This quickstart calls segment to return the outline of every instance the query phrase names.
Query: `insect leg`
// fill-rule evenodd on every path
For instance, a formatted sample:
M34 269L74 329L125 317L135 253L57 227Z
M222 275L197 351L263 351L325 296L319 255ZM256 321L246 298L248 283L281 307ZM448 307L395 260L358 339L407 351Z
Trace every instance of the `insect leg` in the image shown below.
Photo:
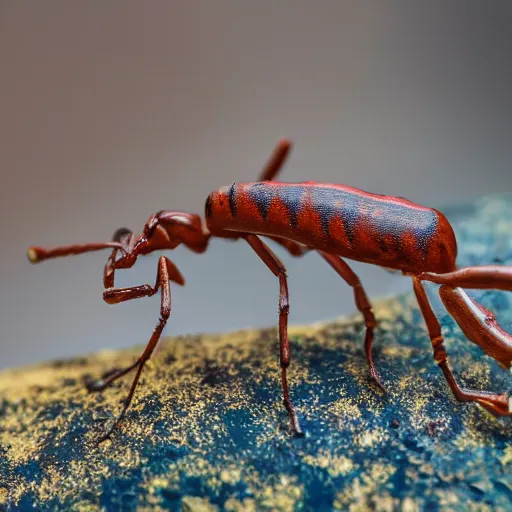
M474 289L495 289L508 291L512 291L512 267L508 266L488 265L490 266L481 266L461 268L454 271L442 274L438 274L430 272L421 273L418 277L422 280L430 281L442 285L446 284L454 287L458 287Z
M447 354L443 344L444 340L439 322L436 317L430 304L424 288L419 277L413 277L414 291L427 326L434 351L434 358L438 365L441 369L456 399L460 401L474 401L480 404L484 408L496 416L509 415L509 400L506 394L499 395L491 392L485 392L461 388L456 381L447 363Z
M264 237L272 240L287 250L292 256L299 257L304 256L308 252L312 250L311 248L298 243L291 240L279 237L269 236L267 235ZM234 241L239 239L244 236L236 232L224 231L218 230L215 234L216 237L220 237Z
M273 181L274 179L281 169L291 149L291 144L287 139L282 139L277 145L274 150L266 164L261 172L259 177L259 181Z
M110 304L114 304L126 301L151 296L155 294L154 289L151 285L147 284L146 285L136 286L128 288L112 288L105 290L103 297L105 301ZM102 391L115 381L128 373L140 364L138 359L133 364L121 369L112 369L103 374L101 378L96 380L91 380L87 379L85 382L86 388L91 392Z
M324 252L318 251L327 262L346 283L353 288L354 295L356 306L363 316L365 321L366 331L364 344L365 352L369 367L371 376L382 391L386 391L377 372L373 359L372 352L373 333L376 326L376 321L373 312L371 304L363 287L358 277L349 266L341 257Z
M503 367L510 369L512 365L512 336L501 328L493 314L483 306L470 297L462 288L442 285L439 290L439 294L444 305L447 310L457 323L467 338L472 342L476 344L488 355L500 363Z
M112 238L112 242L117 242L121 244L126 252L130 252L133 248L135 241L135 237L132 231L124 227L116 230ZM104 268L104 284L105 288L109 288L114 287L115 271L114 266L119 248L114 248L111 253Z
M299 257L304 256L308 252L312 250L311 248L298 243L288 239L270 236L265 237L270 239L277 243L287 250L292 256Z
M176 268L168 258L161 256L158 263L157 277L155 286L145 285L130 288L116 289L109 289L104 291L104 300L111 304L117 303L138 298L151 296L157 293L160 288L161 295L160 318L144 351L135 363L123 369L116 371L106 378L88 385L88 389L95 391L103 389L117 379L137 367L137 371L132 383L130 390L124 402L123 408L112 426L105 435L101 437L100 441L108 438L124 416L132 400L143 368L145 364L150 357L158 342L171 312L170 275Z
M115 288L114 284L115 270L114 266L115 258L115 253L105 265L104 282L106 289L103 294L103 299L109 304L115 304L139 298L149 297L155 294L157 289L148 284L124 288ZM90 391L102 391L114 381L130 372L138 365L138 360L132 365L122 369L114 368L104 373L100 379L95 380L87 379L85 382L86 388ZM169 259L165 258L166 262L166 267L169 280L175 282L180 285L184 285L185 281L178 268ZM159 281L159 270L157 273L157 285Z
M280 349L280 360L284 405L289 415L292 428L297 435L303 435L295 409L290 399L287 377L287 369L290 363L290 348L288 334L289 297L287 281L286 269L279 259L273 253L256 235L244 235L245 239L256 253L272 272L279 280L280 287L279 306L279 327Z

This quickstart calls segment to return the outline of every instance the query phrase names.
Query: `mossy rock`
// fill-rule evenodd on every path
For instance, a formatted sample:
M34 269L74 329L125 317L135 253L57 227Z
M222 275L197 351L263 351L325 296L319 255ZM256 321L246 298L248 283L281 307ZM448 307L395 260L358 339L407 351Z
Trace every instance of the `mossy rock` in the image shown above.
M126 365L139 355L142 347L120 352L106 352L82 358L0 372L0 510L75 510L79 511L184 510L409 510L510 510L512 506L512 429L509 419L496 419L476 405L456 402L435 363L425 326L413 297L409 294L374 303L379 324L375 337L375 360L389 393L383 395L369 379L363 348L364 326L359 316L320 325L291 328L292 364L290 371L291 393L307 435L301 439L290 435L280 392L276 328L217 336L187 336L165 340L145 371L132 408L111 439L97 446L96 440L110 424L130 383L126 379L100 394L89 394L81 383L86 374L98 375L114 366ZM459 243L461 265L498 263L512 265L512 198L492 197L446 212L455 227ZM451 363L460 382L471 388L509 391L509 375L467 339L435 300ZM512 293L485 291L471 294L495 313L504 329L512 331ZM430 286L430 296L435 297L435 286Z

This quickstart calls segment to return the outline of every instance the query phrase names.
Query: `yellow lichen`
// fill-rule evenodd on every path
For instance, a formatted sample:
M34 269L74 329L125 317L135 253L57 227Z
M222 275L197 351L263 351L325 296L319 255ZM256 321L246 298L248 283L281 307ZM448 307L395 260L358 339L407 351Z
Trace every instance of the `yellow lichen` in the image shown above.
M222 470L220 474L220 478L223 482L227 483L231 483L239 481L241 476L241 470L238 468L229 468L231 469L226 469Z
M401 512L418 512L422 509L421 508L417 502L412 498L411 497L407 497L402 500L401 508Z
M344 398L342 397L330 404L330 410L343 422L357 419L361 417L361 411L352 398Z
M198 497L190 496L185 496L182 500L182 508L183 512L214 512L219 510L218 507L210 503L208 499Z
M501 458L501 462L504 466L510 464L512 461L512 446L509 446L505 448L503 455Z
M382 494L378 495L378 499L375 503L370 497L375 495L378 488L384 485L395 472L396 468L389 464L375 462L370 464L368 470L362 473L360 477L354 478L350 484L337 493L334 503L336 509L353 511L374 510L388 510L391 505L391 512L395 509L394 505L397 500L392 498L388 495Z
M224 508L226 512L256 512L257 508L256 503L254 499L247 498L242 501L238 500L234 498L230 498L224 503Z
M373 430L366 430L357 435L354 440L355 444L362 447L373 447L384 442L388 435L386 431L381 428L376 428Z
M303 461L308 465L320 467L326 469L331 476L334 477L347 474L354 470L354 463L348 457L340 456L335 456L323 449L316 457L309 455L303 456Z
M277 484L272 486L267 486L262 490L261 497L261 504L263 508L281 512L294 512L296 504L302 496L303 492L303 486L297 484L296 476L291 478L284 476L282 476Z

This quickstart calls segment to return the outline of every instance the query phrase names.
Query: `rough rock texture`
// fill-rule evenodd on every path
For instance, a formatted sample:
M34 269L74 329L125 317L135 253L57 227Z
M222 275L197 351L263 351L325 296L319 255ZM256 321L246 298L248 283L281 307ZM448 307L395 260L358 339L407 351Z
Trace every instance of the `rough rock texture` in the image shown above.
M0 373L0 510L187 510L370 510L510 510L512 506L512 430L510 420L496 420L476 405L455 402L434 362L425 327L413 298L409 295L375 303L378 322L374 357L389 393L384 397L368 379L362 344L363 326L359 316L321 326L292 328L293 363L290 372L292 395L308 436L299 440L288 435L286 414L281 406L276 331L242 332L220 337L194 336L167 340L145 372L133 407L112 439L97 447L94 442L109 424L128 388L126 379L101 394L87 394L80 380L87 374L97 375L110 367L127 364L140 352L140 348L120 353L108 353ZM491 263L512 264L512 198L493 197L447 212L455 227L459 241L461 265ZM509 375L462 336L436 300L455 374L468 387L509 391ZM471 294L496 313L502 327L512 332L512 294L476 291ZM432 298L437 287L430 286Z

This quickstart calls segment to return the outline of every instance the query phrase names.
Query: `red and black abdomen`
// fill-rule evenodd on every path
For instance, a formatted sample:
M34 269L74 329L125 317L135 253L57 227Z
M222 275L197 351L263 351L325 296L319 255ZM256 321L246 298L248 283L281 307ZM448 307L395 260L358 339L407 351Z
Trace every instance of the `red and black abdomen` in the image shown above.
M344 257L390 268L413 272L429 271L444 272L455 269L456 245L454 233L446 218L439 211L417 205L405 199L372 194L346 186L332 184L302 183L257 182L236 184L219 189L208 197L205 208L207 226L213 234L223 230L284 237L321 250L332 252Z

